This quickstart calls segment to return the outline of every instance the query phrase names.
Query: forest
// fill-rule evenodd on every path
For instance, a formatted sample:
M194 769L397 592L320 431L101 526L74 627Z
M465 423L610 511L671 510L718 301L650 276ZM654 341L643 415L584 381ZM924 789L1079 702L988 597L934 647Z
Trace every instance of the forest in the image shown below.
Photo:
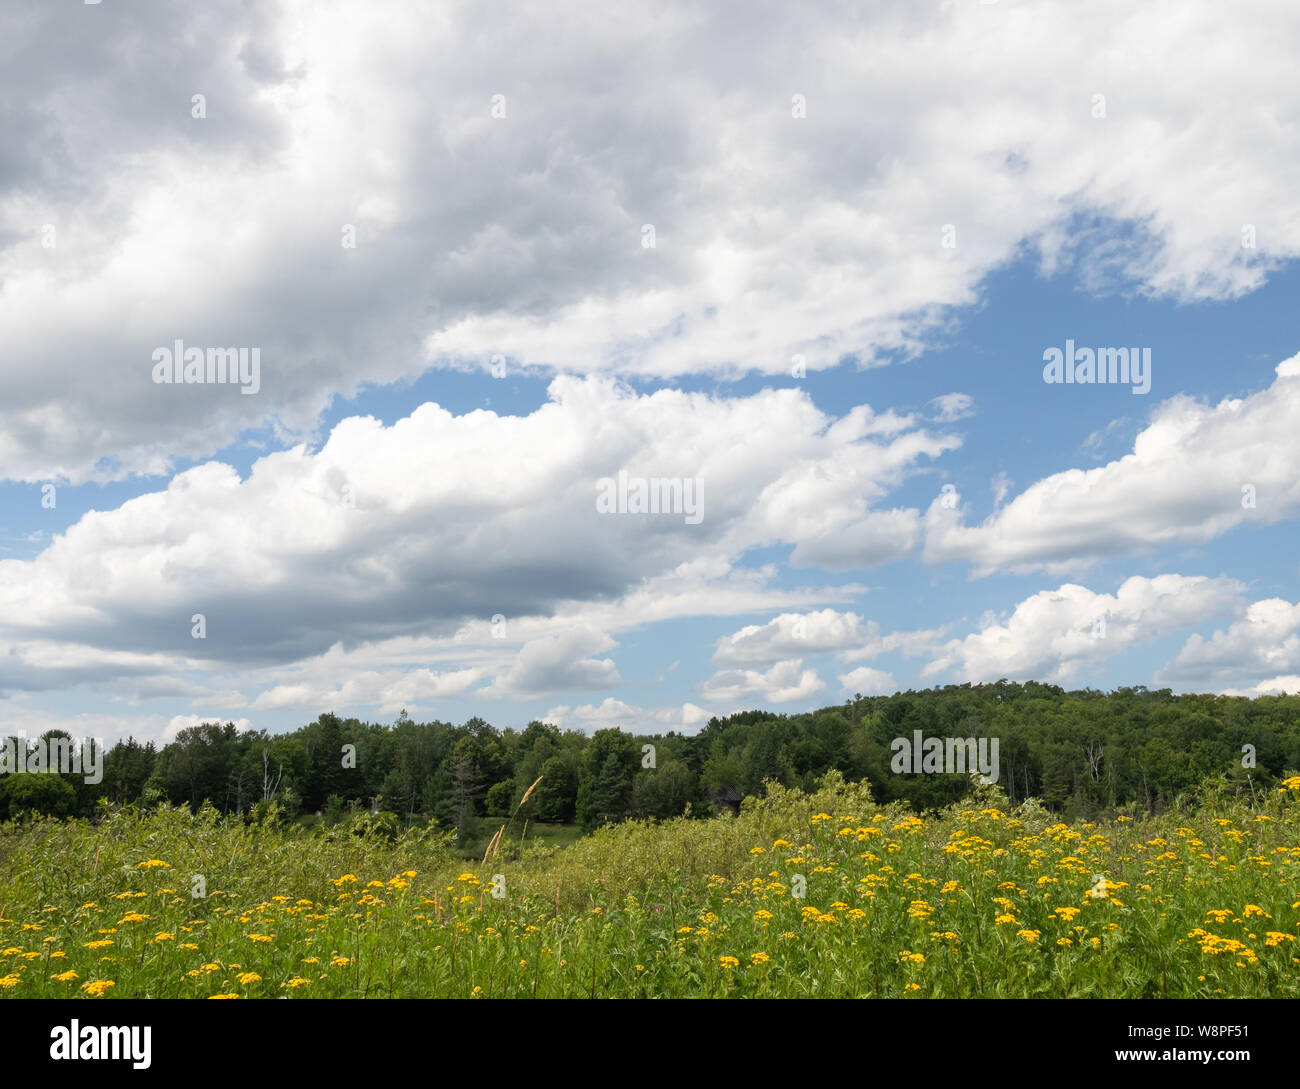
M102 781L90 785L83 776L25 772L0 776L0 817L14 819L32 811L52 816L91 816L100 805L212 805L224 813L256 818L272 807L305 823L335 824L351 813L385 814L396 825L430 824L472 838L484 819L507 817L532 784L529 813L533 821L577 825L584 832L629 818L706 817L763 793L765 780L810 791L829 770L868 784L880 802L901 801L921 812L952 804L974 787L970 775L898 774L891 770L891 740L921 731L925 737L998 738L1000 755L999 784L1013 803L1034 797L1065 820L1090 820L1105 812L1165 812L1202 781L1216 777L1245 798L1268 790L1300 766L1300 696L1230 697L1133 688L1068 691L1054 685L1000 681L865 697L791 716L758 710L713 719L696 734L639 735L614 728L583 734L539 721L500 730L477 716L462 724L413 721L404 711L391 725L326 714L292 732L274 735L211 721L183 730L167 745L120 740L104 754Z

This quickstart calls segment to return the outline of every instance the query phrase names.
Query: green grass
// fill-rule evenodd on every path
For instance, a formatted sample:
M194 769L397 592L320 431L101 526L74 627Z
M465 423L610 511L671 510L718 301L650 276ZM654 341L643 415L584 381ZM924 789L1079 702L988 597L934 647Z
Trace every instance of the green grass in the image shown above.
M109 997L583 996L1180 997L1300 995L1300 778L1254 808L1207 790L1196 808L1151 818L1065 826L1033 802L1012 810L994 787L957 807L919 818L901 806L878 806L866 788L833 780L812 796L777 788L734 818L622 824L577 840L571 827L544 828L518 859L507 857L523 823L516 820L498 857L483 866L460 857L449 836L415 829L391 841L379 834L247 826L206 811L115 812L99 823L45 821L0 829L0 995L23 997L75 995L99 981ZM206 896L190 895L194 874L203 874Z

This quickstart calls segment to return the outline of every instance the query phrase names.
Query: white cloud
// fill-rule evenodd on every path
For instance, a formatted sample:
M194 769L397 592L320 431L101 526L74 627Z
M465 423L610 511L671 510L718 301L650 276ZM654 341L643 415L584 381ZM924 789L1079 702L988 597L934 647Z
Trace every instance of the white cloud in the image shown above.
M961 681L988 682L1000 679L1067 681L1118 653L1240 607L1244 585L1232 579L1164 574L1151 578L1136 576L1127 579L1113 595L1094 592L1077 584L1064 584L1058 590L1042 591L1020 602L1004 622L990 617L977 632L948 642L922 673L930 678L952 670Z
M898 686L891 673L867 667L859 667L838 676L842 692L847 693L859 693L865 696L887 695L897 691Z
M936 410L935 418L941 422L954 422L968 417L974 414L973 399L970 395L954 392L934 398L930 403Z
M770 664L785 658L848 649L861 643L864 637L861 619L854 613L841 613L830 608L804 614L783 613L762 625L749 625L720 640L712 659L715 664L735 666Z
M607 380L556 379L550 402L528 416L455 415L429 403L387 428L369 417L342 420L318 451L297 447L258 459L244 480L229 466L208 462L176 476L167 488L82 517L32 560L0 560L0 685L36 689L122 678L141 687L176 684L178 671L216 676L224 670L274 670L309 661L337 643L346 649L408 637L449 638L469 624L492 651L440 657L450 673L415 672L403 678L379 671L338 686L337 675L222 680L227 689L268 681L253 706L295 708L328 692L392 704L464 692L472 668L492 671L491 696L609 687L619 678L600 638L586 650L566 645L556 631L614 631L664 618L823 601L851 593L852 587L773 591L771 568L740 572L731 567L749 549L781 543L817 547L818 541L855 537L861 564L888 556L896 546L889 526L873 539L869 503L903 482L918 458L935 456L953 444L897 418L884 421L863 406L834 421L797 390L771 391L730 399L667 390L640 396ZM598 514L595 482L623 467L645 476L700 476L709 481L702 523L688 526L681 518ZM491 616L502 615L512 638L494 643ZM192 639L193 615L203 615L207 638ZM810 473L822 481L804 495L798 486Z
M563 705L550 709L540 719L563 729L576 729L586 733L592 733L599 729L616 728L632 733L643 734L661 734L670 731L681 733L695 733L715 715L692 703L686 702L679 707L647 708L634 706L609 696L597 706L591 704L574 707Z
M519 698L565 690L608 689L620 684L622 680L612 659L595 659L589 655L613 648L617 644L608 634L589 627L581 627L552 633L524 644L511 667L477 695L490 698L508 697Z
M363 13L341 0L293 0L255 5L213 2L200 7L50 5L4 18L7 158L0 180L0 322L6 335L0 461L8 477L30 481L164 471L173 456L207 457L247 426L302 433L335 394L412 377L428 366L487 366L496 352L518 365L664 376L789 371L795 353L812 369L914 348L956 307L975 303L982 278L1030 243L1052 268L1076 261L1087 287L1132 282L1148 293L1181 299L1230 298L1261 285L1269 269L1300 252L1300 169L1276 129L1300 104L1300 85L1287 78L1297 23L1285 4L1225 20L1222 4L1012 3L804 10L770 5L755 19L684 3L634 5L615 18L592 18L589 5L565 2L491 21L467 1ZM257 397L226 388L153 386L149 353L179 336L193 346L261 346L265 380ZM1074 226L1093 217L1142 226L1138 243ZM125 51L165 52L170 61L123 73ZM209 96L206 119L188 115L196 86ZM341 246L344 224L357 227L356 249ZM1256 229L1257 249L1241 245L1243 223ZM57 247L42 246L44 224L57 228ZM1092 116L1096 94L1106 95L1105 119ZM492 96L504 95L505 116L491 116Z
M1041 569L1054 573L1080 568L1100 558L1148 551L1161 545L1207 541L1241 525L1272 525L1300 514L1300 477L1292 469L1300 459L1300 357L1278 364L1272 385L1244 399L1226 399L1211 407L1181 394L1161 404L1135 440L1133 452L1092 470L1071 469L1041 479L976 527L963 524L960 506L946 509L937 498L926 513L924 558L928 563L970 562L979 574L1006 569L1018 571Z
M1280 688L1300 672L1300 605L1274 598L1251 602L1242 618L1230 624L1226 630L1216 630L1208 641L1195 632L1190 636L1180 653L1156 678L1161 682L1180 682L1203 686L1207 684L1230 686L1235 690L1249 689L1252 681L1264 681L1258 688L1262 691Z
M708 680L696 686L702 697L711 702L735 702L750 697L757 697L767 702L780 703L806 699L826 687L814 669L803 669L801 659L791 659L777 663L765 672L745 669L722 670L716 673Z

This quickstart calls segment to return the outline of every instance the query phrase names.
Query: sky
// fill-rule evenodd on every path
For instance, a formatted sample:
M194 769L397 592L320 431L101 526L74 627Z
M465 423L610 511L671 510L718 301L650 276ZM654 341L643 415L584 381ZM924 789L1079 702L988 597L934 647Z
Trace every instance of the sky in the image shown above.
M502 729L542 718L569 730L696 731L712 717L758 707L792 714L862 695L1006 678L1103 689L1132 685L1244 695L1300 691L1300 305L1299 8L1289 3L958 1L935 3L550 3L497 12L466 3L211 2L200 6L105 0L0 7L0 729L163 741L201 720L286 732L328 711L374 721L484 718Z

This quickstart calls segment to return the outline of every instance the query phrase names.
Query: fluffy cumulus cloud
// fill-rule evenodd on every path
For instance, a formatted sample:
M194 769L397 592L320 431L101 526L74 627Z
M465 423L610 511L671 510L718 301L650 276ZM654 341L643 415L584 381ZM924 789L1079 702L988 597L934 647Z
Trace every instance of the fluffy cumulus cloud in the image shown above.
M755 698L772 703L783 703L807 699L825 687L816 670L804 667L801 659L790 659L777 663L765 671L745 669L721 670L697 687L703 698L713 703L742 701L748 698Z
M572 0L485 15L466 0L362 9L346 0L217 0L199 5L106 2L8 6L0 14L0 330L0 483L74 485L52 540L16 506L0 507L0 542L49 543L0 558L0 713L34 726L66 721L163 740L195 721L462 706L547 714L567 728L697 729L711 716L762 704L810 704L834 674L842 692L885 693L910 680L888 655L929 661L922 677L1074 679L1121 650L1227 615L1225 630L1188 639L1166 676L1245 692L1297 687L1297 606L1273 599L1246 607L1239 582L1206 575L1131 577L1110 595L1074 584L996 600L998 582L969 582L919 631L862 605L904 601L930 575L908 559L980 574L1048 572L1051 587L1093 562L1163 549L1146 571L1185 569L1179 548L1300 517L1300 355L1280 364L1268 388L1211 403L1179 391L1177 360L1154 358L1151 397L1045 470L1020 455L987 460L991 388L970 371L910 384L907 372L850 373L922 354L977 305L988 274L1021 258L1090 289L1181 302L1235 300L1300 252L1300 164L1280 134L1300 116L1300 82L1288 79L1300 8L1262 3L1247 20L1209 0L835 5L640 3L600 11ZM155 354L180 340L184 347L258 352L258 384L155 382ZM691 497L691 510L602 514L598 482L625 478ZM991 491L995 510L980 523L917 478L932 471ZM48 705L74 692L113 713L53 717ZM514 415L460 409L499 388L518 398ZM887 563L901 585L864 586L855 572ZM962 636L952 616L1011 605ZM677 647L677 621L713 643ZM336 402L358 394L390 423ZM628 690L658 673L654 702Z
M910 658L933 649L944 633L944 629L884 632L876 620L864 620L857 614L828 608L804 613L783 613L760 625L749 625L719 640L713 658L714 665L725 666L767 665L791 657L833 652L843 661L859 660L897 651Z
M1300 83L1274 77L1290 67L1300 14L1292 4L1261 5L1245 19L1208 0L907 5L637 4L595 14L588 3L565 2L485 16L468 0L361 11L343 0L173 5L158 2L9 6L0 16L0 95L8 103L0 171L0 322L5 334L0 472L14 480L107 478L210 455L246 427L301 435L336 394L408 378L430 367L533 367L667 377L829 367L852 355L865 365L917 348L954 307L974 303L982 277L1029 244L1046 262L1178 300L1237 297L1300 248L1300 166L1278 133L1300 106ZM192 346L261 348L261 388L153 385L150 353L179 337ZM903 518L848 533L840 551L888 530L897 544L915 531ZM1140 225L1132 245L1070 225L1098 220Z
M1268 692L1300 692L1300 603L1294 604L1281 599L1271 598L1251 603L1242 617L1223 629L1215 631L1209 639L1193 633L1178 655L1158 676L1159 681L1186 684L1201 690L1213 687L1230 694L1256 695Z
M1098 593L1076 584L1066 584L1053 591L1042 591L1020 602L1005 620L990 619L975 633L948 641L922 673L933 678L951 672L959 681L1038 680L1068 683L1084 670L1136 645L1154 640L1241 607L1245 587L1235 579L1165 574L1150 578L1135 576L1128 579L1112 594Z
M565 730L577 730L588 733L601 729L617 728L631 733L650 734L672 731L693 733L706 724L713 714L689 701L678 707L650 708L631 705L609 696L598 705L588 704L575 707L564 705L554 707L541 716L541 720Z
M343 698L377 697L383 705L461 691L496 669L488 697L611 687L619 681L609 631L705 609L725 611L728 597L758 603L771 572L732 578L732 562L751 548L852 536L860 544L859 566L907 550L887 532L872 540L868 496L883 496L922 461L952 447L953 439L931 435L908 418L881 425L865 406L831 420L798 391L772 391L731 399L668 390L640 396L605 379L556 379L551 402L528 416L509 417L481 411L457 416L429 403L388 428L371 418L348 418L314 451L302 445L261 458L244 479L228 465L209 462L176 476L165 490L138 496L114 510L87 513L32 560L0 560L0 685L35 690L114 677L162 678L187 670L288 668L330 650L407 637L449 638L473 622L480 642L499 653L400 678L364 668L339 689L335 680L284 677L257 696L262 707L294 707L333 691ZM677 514L600 514L597 482L622 470L642 478L699 478L706 483L699 522ZM812 472L826 485L803 493L797 483Z
M842 692L866 696L889 695L896 691L898 687L896 681L890 673L869 667L859 667L838 676Z
M1141 553L1163 545L1207 541L1240 526L1276 524L1300 514L1300 475L1293 470L1300 458L1300 358L1299 354L1277 365L1273 384L1254 394L1209 405L1183 395L1172 396L1155 409L1150 423L1137 436L1132 452L1099 468L1058 472L1035 483L979 525L965 525L960 504L946 506L937 498L926 514L925 560L932 563L967 562L981 574L1001 569L1065 571L1105 557Z
M860 616L851 612L842 613L832 609L824 609L805 614L784 613L761 625L749 625L720 640L712 659L716 665L737 666L769 664L791 656L846 650L860 645L865 637Z

